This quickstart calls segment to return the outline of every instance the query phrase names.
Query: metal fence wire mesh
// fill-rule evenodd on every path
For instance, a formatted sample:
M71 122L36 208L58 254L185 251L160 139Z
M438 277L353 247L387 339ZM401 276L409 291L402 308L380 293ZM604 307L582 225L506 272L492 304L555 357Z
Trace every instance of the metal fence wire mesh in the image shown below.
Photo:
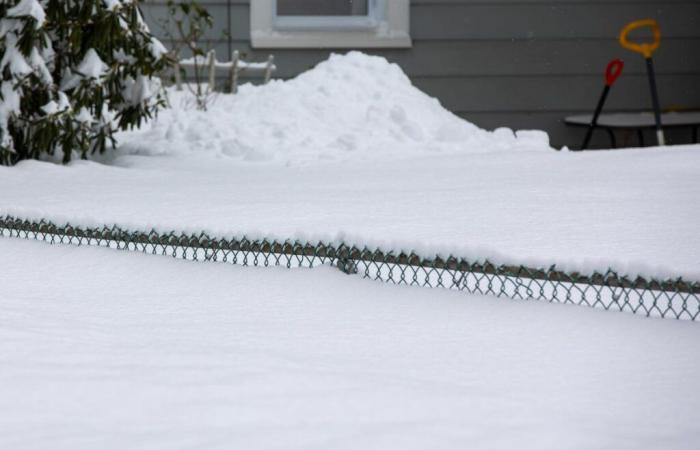
M340 244L314 243L296 241L254 240L243 238L221 239L203 233L195 235L172 232L165 233L154 230L147 232L129 231L116 226L88 227L55 224L48 221L33 221L6 216L0 218L0 236L39 240L54 244L85 245L106 247L197 261L209 261L251 266L313 267L325 264L333 265L343 272L390 283L433 288L438 287L514 299L529 299L589 306L607 310L626 311L647 316L694 320L700 316L700 282L690 282L680 278L662 280L623 276L610 269L590 274L560 271L554 266L547 269L539 269L518 265L499 265L486 261L471 262L457 257L442 258L438 256L427 258L411 253L400 253Z

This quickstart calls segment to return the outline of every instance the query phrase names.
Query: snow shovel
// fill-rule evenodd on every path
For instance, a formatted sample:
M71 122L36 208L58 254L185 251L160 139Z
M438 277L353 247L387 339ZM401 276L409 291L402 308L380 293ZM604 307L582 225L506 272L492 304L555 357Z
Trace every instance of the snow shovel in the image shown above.
M665 142L661 121L659 103L652 57L653 52L658 49L660 45L661 35L658 23L652 19L644 19L629 23L623 29L620 34L619 39L620 45L624 48L642 54L645 59L647 72L649 80L655 119L657 139L658 145L664 146ZM653 42L637 44L628 40L628 35L631 31L646 27L650 27L653 35Z
M620 59L614 59L609 62L605 71L605 84L594 113L590 124L581 147L581 150L585 150L588 146L594 130L596 128L598 119L608 95L610 89L617 79L621 74L624 67L624 62Z

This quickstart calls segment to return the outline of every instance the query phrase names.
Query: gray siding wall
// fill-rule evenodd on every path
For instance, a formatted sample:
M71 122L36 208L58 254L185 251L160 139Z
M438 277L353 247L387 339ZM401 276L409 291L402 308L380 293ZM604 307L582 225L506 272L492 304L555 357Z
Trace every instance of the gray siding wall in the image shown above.
M488 130L503 126L517 129L543 129L549 132L553 145L578 147L584 130L567 128L562 122L563 117L573 114L591 113L603 85L603 71L608 60L617 57L625 59L625 71L610 94L606 111L633 111L650 109L649 89L642 56L619 48L617 35L622 26L632 20L649 17L658 20L662 31L662 46L654 56L661 103L664 109L700 109L700 0L411 0L411 33L414 43L412 48L391 50L371 49L368 53L381 55L401 65L417 87L439 99L446 108ZM215 24L208 41L223 56L233 49L241 50L247 58L263 60L270 52L274 53L278 67L277 77L292 77L326 58L331 50L300 49L296 50L255 50L250 47L249 0L210 0L201 2L214 16ZM152 0L144 5L144 14L156 35L164 35L157 23L165 14L164 0ZM674 133L670 140L677 143L689 140L689 133ZM594 146L610 146L602 133L594 142ZM635 135L621 136L622 143L636 144Z

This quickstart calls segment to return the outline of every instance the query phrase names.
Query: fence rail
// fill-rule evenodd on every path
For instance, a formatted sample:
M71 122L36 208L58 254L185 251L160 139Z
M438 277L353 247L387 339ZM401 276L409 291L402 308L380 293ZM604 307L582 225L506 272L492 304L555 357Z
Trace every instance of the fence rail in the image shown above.
M228 77L227 84L225 92L236 94L238 90L238 81L241 75L257 75L263 77L263 84L267 84L270 80L273 72L277 70L273 55L269 55L265 62L248 62L241 59L239 51L236 50L231 53L231 61L227 62L221 62L216 59L216 51L213 49L208 52L206 57L198 55L193 57L181 60L176 60L174 70L176 90L182 90L182 77L181 68L192 68L196 71L206 69L208 70L208 85L207 89L212 92L215 91L216 83L216 73L219 69L228 71Z
M547 269L513 265L500 265L487 261L470 262L463 258L438 256L427 258L411 253L400 253L340 244L318 243L295 241L257 240L243 238L224 239L209 236L203 232L197 235L153 230L147 232L126 230L116 226L88 227L55 224L49 221L35 221L6 216L0 218L0 236L38 240L56 244L100 246L199 261L210 261L252 266L312 267L324 264L331 264L346 273L391 283L428 287L438 287L501 297L576 304L649 316L696 320L700 317L700 282L692 282L680 278L663 280L623 276L610 269L589 274L562 271L553 266Z

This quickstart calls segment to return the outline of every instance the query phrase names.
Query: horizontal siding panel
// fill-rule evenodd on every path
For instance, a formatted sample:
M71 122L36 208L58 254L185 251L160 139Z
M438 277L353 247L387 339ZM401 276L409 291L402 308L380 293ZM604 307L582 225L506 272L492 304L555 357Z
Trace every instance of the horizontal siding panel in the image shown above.
M641 3L632 7L628 4L605 4L548 2L531 4L511 3L465 4L443 5L417 4L411 7L411 34L414 41L429 40L514 39L556 39L615 38L624 24L641 17L653 17L659 21L664 38L700 38L700 1L687 3ZM235 3L230 5L231 23L231 39L241 41L250 40L249 5L242 3ZM206 4L214 19L214 28L206 34L210 38L220 38L227 29L229 7L223 3ZM155 24L167 16L167 8L161 4L147 4L143 6L145 16L157 37L163 37L163 30Z
M650 3L659 4L661 0L410 0L410 5L427 5L434 6L464 4L551 4L574 3L597 4L603 4L607 5L614 4L641 4ZM212 5L220 5L229 3L233 5L249 5L252 0L200 0L198 3L205 6ZM160 4L165 5L170 0L145 0L140 3L144 6L156 5ZM662 0L666 4L693 3L693 0Z
M616 40L561 40L493 41L418 41L411 52L384 52L394 61L405 67L408 73L417 76L500 75L561 75L602 74L608 61L616 57L625 59L625 74L644 74L646 69L643 58L620 47ZM700 73L700 39L690 39L666 40L655 56L655 62L659 73Z
M683 37L700 37L700 1L684 2L639 2L616 2L597 3L591 2L541 2L533 3L493 2L481 3L458 2L452 3L414 3L411 8L411 34L414 40L433 39L447 40L476 39L510 39L605 38L616 37L624 23L643 17L653 17L659 21L664 38ZM250 40L249 5L244 2L235 2L230 5L232 39L237 40ZM207 34L211 38L218 38L226 26L229 8L225 2L203 2L214 18L215 28ZM142 6L147 20L151 25L167 16L167 7L162 3L147 3ZM157 27L153 26L156 35L161 36Z
M440 99L445 107L453 111L461 112L518 111L553 111L593 110L603 85L601 77L594 76L516 77L432 78L414 78L414 84L427 93ZM694 75L669 75L658 78L658 90L662 108L691 108L700 109L700 89L698 89L698 77ZM621 77L610 93L605 109L640 110L650 109L651 105L648 82L644 75Z
M505 3L493 2L470 4L414 4L411 9L411 35L414 40L435 39L516 39L599 38L616 37L623 26L633 20L649 17L658 20L664 37L700 37L700 1L677 3L660 2L631 4L613 3L608 4L563 2L523 3Z
M228 21L229 13L229 8L227 4L223 3L210 3L205 5L213 20L213 27L206 34L206 38L211 39L228 39L227 34L229 27ZM230 5L231 28L231 38L235 40L250 40L249 5L240 3ZM144 4L142 7L144 17L154 35L163 40L166 36L165 28L161 25L168 15L166 4Z
M251 0L200 0L196 2L202 6L208 7L212 5L224 5L228 4L237 5L249 5ZM154 5L166 5L169 0L145 0L145 2L142 1L142 8ZM184 3L189 0L184 0L180 1L176 0L175 3Z
M615 4L640 4L651 3L658 4L663 2L659 0L410 0L411 5L427 5L434 6L464 4L563 4L575 3L594 4L602 4L606 5ZM664 4L693 3L693 0L663 0ZM251 0L234 0L241 2L248 2ZM226 1L224 0L207 0L210 1ZM164 2L168 0L159 0Z
M390 61L399 64L407 75L421 77L492 76L514 75L530 76L541 75L597 75L601 76L608 61L616 56L625 59L624 75L645 74L645 65L642 57L624 50L613 40L496 41L467 41L455 42L433 41L418 41L411 50L376 50L367 52L385 57ZM328 57L329 50L299 50L293 49L253 50L247 42L236 41L232 48L240 51L252 60L265 60L270 53L274 54L279 71L278 76L288 78L311 68ZM668 39L654 57L658 74L700 74L700 39ZM228 60L228 41L204 43L215 48L219 59ZM173 44L168 41L163 42L168 48ZM337 50L339 54L348 50Z
M516 39L603 38L615 38L624 24L640 17L653 17L659 21L664 38L692 37L700 38L700 1L687 3L641 3L632 8L627 4L616 3L603 6L599 4L550 2L530 4L512 3L464 4L444 5L417 4L411 7L411 35L414 40ZM249 5L242 3L231 3L230 8L224 3L205 4L214 18L214 27L206 36L210 38L220 38L227 27L229 8L231 17L231 36L233 40L245 41L250 39ZM158 37L163 37L162 29L155 24L167 16L167 7L162 4L143 4L144 15Z

